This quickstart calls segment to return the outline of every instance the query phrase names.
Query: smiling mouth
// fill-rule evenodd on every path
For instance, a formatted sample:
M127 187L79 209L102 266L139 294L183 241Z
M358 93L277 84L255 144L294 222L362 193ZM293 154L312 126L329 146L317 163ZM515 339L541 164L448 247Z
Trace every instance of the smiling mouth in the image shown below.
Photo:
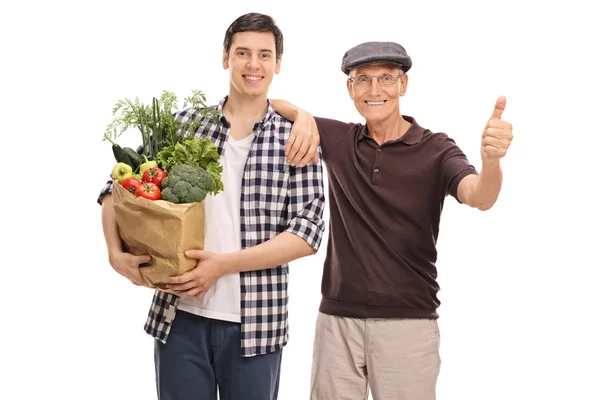
M380 101L365 101L366 104L372 106L380 106L384 104L388 100L382 100Z
M264 78L263 76L249 75L242 75L246 81L252 83L256 83L260 82Z

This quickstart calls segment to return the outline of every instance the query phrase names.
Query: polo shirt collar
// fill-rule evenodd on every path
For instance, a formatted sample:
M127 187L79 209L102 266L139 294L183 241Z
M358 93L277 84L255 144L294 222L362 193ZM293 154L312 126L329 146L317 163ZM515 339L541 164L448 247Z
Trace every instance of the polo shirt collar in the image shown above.
M404 119L411 123L411 126L399 141L400 141L407 145L413 145L419 143L423 137L425 129L420 126L413 117L403 115ZM362 140L366 138L370 138L368 131L366 123L362 129L360 134L358 136L358 141Z

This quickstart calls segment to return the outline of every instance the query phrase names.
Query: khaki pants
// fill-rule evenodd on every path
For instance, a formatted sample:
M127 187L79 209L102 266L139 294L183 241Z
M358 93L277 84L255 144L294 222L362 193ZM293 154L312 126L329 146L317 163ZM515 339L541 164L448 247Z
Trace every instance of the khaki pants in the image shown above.
M370 387L374 400L434 400L436 383L440 367L439 347L440 339L437 320L421 319L363 319L339 317L319 313L317 321L314 344L311 389L311 400L366 400Z

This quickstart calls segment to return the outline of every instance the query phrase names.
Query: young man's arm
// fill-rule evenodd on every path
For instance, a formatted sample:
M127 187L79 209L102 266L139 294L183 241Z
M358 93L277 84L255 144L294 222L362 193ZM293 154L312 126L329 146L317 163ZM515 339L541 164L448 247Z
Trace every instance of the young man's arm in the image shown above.
M150 261L150 256L135 256L123 251L114 209L112 195L110 192L111 187L110 182L105 188L97 201L102 205L102 226L107 248L109 261L114 270L131 281L134 284L138 286L148 286L140 273L139 265Z
M479 175L469 175L463 178L459 183L457 191L459 201L479 210L488 210L494 205L499 195L502 185L502 170L500 164L500 159L505 156L512 140L512 126L509 122L501 120L502 114L505 108L506 100L502 95L497 101L493 113L484 129L481 146L482 166Z
M171 279L168 287L179 292L180 295L201 298L220 277L229 273L266 269L276 267L302 257L313 254L317 251L321 242L325 226L323 219L324 205L324 191L322 167L319 163L306 165L302 168L290 168L290 183L288 193L289 200L287 212L290 217L286 230L267 241L258 245L236 252L224 254L217 254L200 250L194 250L186 251L186 256L199 260L196 268L188 273Z
M276 267L305 256L315 254L315 249L299 236L289 232L282 232L269 240L260 244L237 252L220 254L210 252L202 250L189 250L184 253L187 257L197 259L198 263L195 269L187 273L171 279L167 287L176 291L182 296L194 297L200 299L216 282L219 278L230 273L267 269Z

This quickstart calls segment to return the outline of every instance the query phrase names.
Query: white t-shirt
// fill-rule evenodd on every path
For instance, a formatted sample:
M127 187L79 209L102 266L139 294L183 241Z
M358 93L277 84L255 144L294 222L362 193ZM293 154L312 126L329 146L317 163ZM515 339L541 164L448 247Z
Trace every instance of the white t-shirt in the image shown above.
M248 154L254 138L254 133L238 141L229 136L224 146L224 150L220 160L223 169L222 178L224 190L216 195L208 195L205 199L205 250L215 253L227 253L241 250L240 203L242 178ZM189 297L181 297L178 305L178 309L209 318L241 323L240 289L241 290L239 273L233 273L220 277L200 301Z

